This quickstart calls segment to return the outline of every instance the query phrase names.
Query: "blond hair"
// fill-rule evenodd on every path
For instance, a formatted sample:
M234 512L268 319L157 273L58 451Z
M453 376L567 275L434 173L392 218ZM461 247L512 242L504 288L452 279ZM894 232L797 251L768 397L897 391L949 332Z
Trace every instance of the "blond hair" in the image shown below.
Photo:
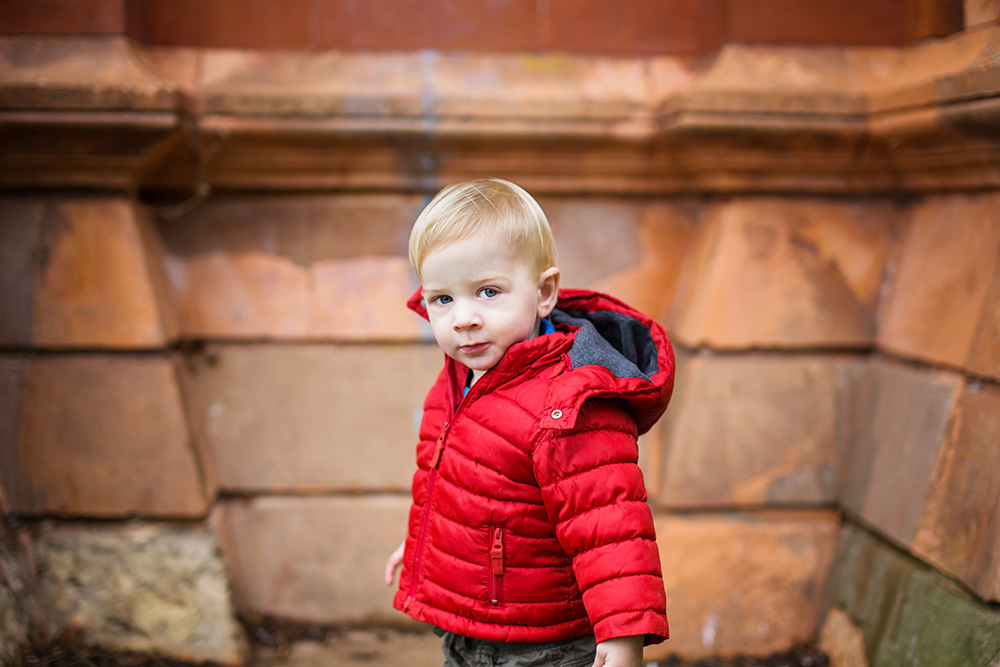
M421 265L428 254L436 249L455 242L479 236L487 243L505 243L520 257L524 258L538 276L556 264L555 245L547 218L538 203L521 187L502 179L480 179L452 185L441 190L424 209L415 221L409 240L409 259L419 278Z

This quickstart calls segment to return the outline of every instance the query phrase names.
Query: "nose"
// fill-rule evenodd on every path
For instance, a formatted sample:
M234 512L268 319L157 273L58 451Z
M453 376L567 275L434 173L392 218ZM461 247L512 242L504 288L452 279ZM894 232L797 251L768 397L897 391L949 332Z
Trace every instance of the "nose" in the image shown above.
M458 302L454 310L453 329L459 331L478 328L482 325L482 321L477 309L471 304L467 304L463 302Z

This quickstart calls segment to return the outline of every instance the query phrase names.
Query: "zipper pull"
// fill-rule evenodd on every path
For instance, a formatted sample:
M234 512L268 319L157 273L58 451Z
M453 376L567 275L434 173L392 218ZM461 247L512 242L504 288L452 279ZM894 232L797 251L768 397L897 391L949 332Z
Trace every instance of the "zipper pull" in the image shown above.
M503 529L498 527L494 529L492 540L491 553L492 573L495 577L504 574Z
M435 469L439 466L443 451L447 432L450 422L446 422L437 440L434 453L431 462L431 468Z

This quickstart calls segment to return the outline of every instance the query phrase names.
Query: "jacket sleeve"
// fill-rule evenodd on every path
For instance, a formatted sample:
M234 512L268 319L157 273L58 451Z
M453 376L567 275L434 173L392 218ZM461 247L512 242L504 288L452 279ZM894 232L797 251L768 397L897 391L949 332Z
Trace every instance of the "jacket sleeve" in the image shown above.
M644 635L646 644L659 643L668 637L664 589L653 522L638 461L637 431L634 422L617 401L592 399L584 404L573 428L565 431L552 430L535 451L535 473L548 515L556 526L557 536L563 548L573 558L573 569L598 642L617 637Z

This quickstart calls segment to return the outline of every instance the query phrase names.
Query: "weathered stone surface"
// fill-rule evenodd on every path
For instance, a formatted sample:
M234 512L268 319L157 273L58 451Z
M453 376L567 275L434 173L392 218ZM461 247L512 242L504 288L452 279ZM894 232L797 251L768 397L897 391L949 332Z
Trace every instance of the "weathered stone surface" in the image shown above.
M330 624L409 624L407 617L393 610L391 602L395 589L384 585L384 567L387 558L405 536L409 499L405 496L366 495L358 497L258 497L253 499L225 501L218 505L217 528L233 580L242 613L251 617L267 615L300 621Z
M837 357L798 357L755 355L736 356L697 355L680 364L672 403L660 427L664 451L656 504L665 508L724 506L805 505L832 505L836 502L838 459L837 431L839 394Z
M593 289L614 295L658 322L665 323L673 304L684 255L689 246L692 233L692 215L679 205L634 203L621 200L588 200L545 198L540 201L549 219L558 248L562 286Z
M498 57L494 54L441 53L434 58L429 84L435 113L447 118L552 119L604 119L623 120L636 115L646 104L646 73L639 60L626 58L582 56L567 58L560 54L542 54L530 56Z
M19 409L16 425L4 424L3 466L0 473L10 513L32 515L51 513L94 517L149 516L204 516L214 489L201 466L178 386L179 363L170 357L68 356L6 358L3 394L11 391L11 374L18 378L16 405Z
M1000 21L1000 3L996 0L964 0L965 28L971 28Z
M878 114L870 118L873 124L883 122L903 132L897 138L893 159L905 162L907 149L926 148L928 143L921 144L919 137L935 137L933 126L924 126L918 134L909 133L914 118L934 118L933 111L930 116L912 113L922 107L933 107L936 102L958 102L940 82L963 72L988 71L992 57L1000 46L995 43L995 28L959 32L942 39L919 40L906 49L893 50L881 49L862 49L853 51L857 75L862 81L867 94L871 112ZM915 139L916 146L906 144Z
M288 116L328 118L338 116L420 117L423 113L421 90L423 84L421 55L417 53L385 53L373 58L371 54L226 50L217 49L202 52L201 82L205 113L212 114L283 117Z
M320 490L408 490L415 464L413 455L424 397L440 370L444 354L435 346L328 346L318 345L286 346L248 345L244 346L210 346L196 361L194 380L204 403L195 417L203 423L210 440L219 486L231 490L311 491Z
M691 347L706 345L719 348L777 347L782 348L825 346L862 347L871 344L874 332L874 319L884 267L892 238L893 214L889 207L857 204L834 204L823 200L785 201L774 199L748 199L707 207L702 214L697 236L673 322L676 340Z
M966 361L977 325L986 307L986 298L1000 258L1000 226L996 226L996 213L1000 208L1000 194L985 194L940 196L929 199L913 209L910 227L904 239L901 262L886 307L878 335L878 344L883 349L906 356L959 367Z
M852 54L845 50L797 48L764 49L738 44L729 44L721 48L717 59L692 85L687 107L742 113L753 112L762 113L819 112L831 115L859 115L866 110L865 92L849 61Z
M327 638L325 642L305 641L294 642L289 646L280 646L277 650L257 649L256 661L261 664L278 664L287 667L327 667L334 665L341 667L363 667L368 664L380 667L440 667L442 663L441 639L428 630L380 628L376 630L352 629Z
M34 598L27 579L22 561L18 556L17 534L0 525L0 665L22 665L22 656L32 636L34 623L30 607Z
M860 528L847 527L841 537L829 594L832 602L844 608L863 630L867 654L871 667L968 667L972 665L986 665L1000 653L1000 612L977 600L968 598L938 573L876 538Z
M347 340L411 340L429 337L429 328L404 305L418 284L406 258L409 230L420 209L420 199L410 196L344 196L328 197L224 198L211 202L176 221L163 222L160 227L168 253L171 282L177 299L183 335L191 337L324 339Z
M992 286L986 297L983 310L974 336L965 367L970 372L1000 380L1000 257L998 257Z
M834 607L828 613L820 631L819 642L819 647L829 658L831 667L868 667L868 661L865 651L864 636L862 630L855 625L848 614L841 607Z
M671 640L647 651L647 657L659 659L671 653L691 658L712 655L768 655L814 639L818 630L822 593L835 548L839 521L835 512L790 512L753 515L660 517L656 525L667 596L667 610L671 626Z
M899 544L908 547L912 545L921 511L931 490L933 473L950 414L961 385L961 378L952 373L918 369L887 361L873 360L866 379L860 383L856 398L858 409L858 427L844 463L845 476L842 488L842 505L849 514L859 517Z
M111 651L151 653L175 659L240 664L244 653L243 638L235 620L225 568L212 532L200 526L145 524L60 525L46 524L40 528L34 544L47 619L52 634L78 633L84 643Z
M5 147L0 157L0 185L5 187L74 186L105 188L134 188L143 169L158 157L159 152L180 138L183 131L177 112L180 106L177 88L172 82L159 79L135 60L129 40L117 35L105 37L84 36L44 37L0 37L0 83L4 104L4 121L0 128L0 142Z
M44 205L40 200L13 198L0 199L0 343L11 345L28 345L32 340L36 284L35 257L41 233Z
M938 461L927 501L921 516L913 547L914 553L944 571L962 580L983 599L1000 601L1000 454L1000 387L973 383L966 387L957 403L951 428Z
M65 200L32 200L9 198L0 200L0 239L4 248L0 295L0 343L75 348L85 347L150 348L164 346L176 333L172 305L165 287L162 258L154 232L142 212L125 200L111 199Z
M40 109L162 111L172 111L177 105L175 86L159 79L140 66L132 56L129 40L119 36L98 38L77 36L56 38L2 36L0 40L0 68L4 90L5 109Z
M18 425L20 410L20 381L22 369L22 359L11 356L0 356L0 515L5 515L11 512L12 506L6 495L11 492L6 489L8 479L12 477L10 472L17 467Z

